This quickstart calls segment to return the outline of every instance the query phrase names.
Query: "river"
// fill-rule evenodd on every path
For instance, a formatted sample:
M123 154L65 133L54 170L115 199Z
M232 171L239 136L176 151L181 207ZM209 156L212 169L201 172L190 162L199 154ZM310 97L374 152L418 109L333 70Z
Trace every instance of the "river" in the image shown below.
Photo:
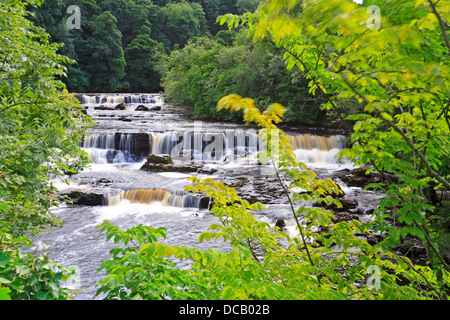
M52 181L62 194L77 190L83 193L101 193L103 201L97 204L63 204L50 210L63 221L62 227L41 233L34 241L33 250L49 252L49 256L67 267L75 267L79 275L79 280L67 284L76 289L74 299L87 300L97 299L95 283L106 275L97 271L101 262L111 258L109 252L115 245L112 241L107 242L97 226L106 219L124 229L140 224L167 228L167 238L160 241L172 245L184 245L206 249L228 250L222 241L198 243L198 235L218 220L201 205L201 198L183 193L189 176L212 177L237 186L244 197L258 200L266 204L268 210L258 214L257 218L272 225L279 219L285 220L289 234L296 235L295 226L285 199L276 186L277 182L271 174L263 171L268 168L256 165L254 155L259 149L255 128L249 128L239 124L207 121L184 110L165 103L162 94L80 94L80 100L96 124L80 144L89 154L93 163L82 172ZM299 160L303 161L322 178L332 177L334 171L352 167L352 163L336 161L335 156L343 147L343 134L337 130L309 127L291 127L287 132ZM190 159L203 167L196 173L164 172L157 173L140 170L148 153L163 154L170 153L178 145L190 151ZM359 206L353 210L360 220L369 219L367 212L376 207L382 195L354 187L349 187L338 181L345 194L357 200ZM224 151L206 157L204 150L211 141L220 141ZM189 267L187 263L180 263L180 268Z

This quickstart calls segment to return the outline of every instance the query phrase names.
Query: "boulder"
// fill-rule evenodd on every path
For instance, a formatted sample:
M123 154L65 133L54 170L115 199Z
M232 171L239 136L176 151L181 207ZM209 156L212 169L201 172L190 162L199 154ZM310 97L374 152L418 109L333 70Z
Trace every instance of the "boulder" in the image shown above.
M121 104L116 105L114 109L117 110L125 110L126 107L124 103L119 103Z
M144 165L139 169L152 172L172 172L172 171L176 172L187 173L196 172L203 167L202 166L193 164L174 164L170 156L168 155L161 155L151 154L147 156L147 160Z
M345 198L339 199L340 202L345 210L354 209L356 209L358 205L358 201L356 199L349 197L350 198Z
M104 106L105 105L101 105L99 106L95 106L94 109L97 110L116 110L112 107Z
M157 155L159 154L149 154L147 157L147 163L156 164L172 164L173 162L171 157L167 154Z
M161 106L154 106L148 107L144 105L138 105L138 107L134 110L137 111L157 111L161 110Z
M143 105L139 105L135 110L136 111L149 111L149 108Z
M280 230L284 230L286 228L286 224L284 220L282 219L278 219L276 222L275 226L279 228Z
M69 190L65 191L62 195L66 196L71 199L72 203L78 205L97 206L106 204L105 203L105 198L104 194L98 191L92 190L87 190L89 189L83 190L78 189L74 190Z
M366 174L368 167L362 167L351 170L346 169L336 173L336 177L337 176L345 183L349 186L364 188L368 185L374 183L381 183L386 184L387 182L385 178L379 173L375 171L371 171L370 173ZM389 175L389 176L393 181L397 180L395 176Z
M328 210L332 210L336 212L343 212L352 209L356 209L358 205L358 201L355 199L350 197L348 198L344 198L338 199L342 206L343 207L338 207L338 206L334 204L330 204L326 205L325 202L319 202L317 201L313 203L314 208L315 207L324 207Z

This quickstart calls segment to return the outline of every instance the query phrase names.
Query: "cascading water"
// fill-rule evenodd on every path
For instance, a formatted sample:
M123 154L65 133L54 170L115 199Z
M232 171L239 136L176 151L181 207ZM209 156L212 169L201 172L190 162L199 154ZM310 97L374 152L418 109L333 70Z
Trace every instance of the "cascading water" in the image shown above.
M310 164L318 165L323 164L327 165L340 163L336 156L344 147L343 142L346 136L338 135L333 135L328 137L312 135L308 134L302 135L287 135L293 148L298 160Z
M191 131L136 134L119 133L113 134L94 134L85 138L82 145L89 153L94 163L131 163L141 160L149 154L168 154L172 156L176 156L183 152L190 154L196 163L221 163L254 154L262 149L261 142L256 132L240 130L230 130L223 132L199 132ZM314 164L335 164L340 162L336 159L336 154L343 149L343 142L344 136L334 135L329 137L306 134L287 135L293 148L298 160ZM137 146L137 135L141 136L140 141L148 141L148 145Z
M111 195L107 197L107 202L108 206L117 205L123 201L123 200L127 200L131 203L152 204L150 203L159 202L164 206L168 206L182 208L191 208L200 209L200 198L193 195L187 194L174 194L167 190L161 189L134 189L132 190L122 191L115 195Z
M144 94L122 95L101 94L99 95L88 95L84 94L79 96L80 102L85 105L106 104L117 104L121 103L130 104L149 104L162 103L162 98L160 95L152 94Z
M134 163L143 155L137 155L135 145L136 147L134 134L102 134L96 133L85 137L81 145L88 153L92 162L97 164L118 163ZM119 140L118 145L117 144L117 139Z

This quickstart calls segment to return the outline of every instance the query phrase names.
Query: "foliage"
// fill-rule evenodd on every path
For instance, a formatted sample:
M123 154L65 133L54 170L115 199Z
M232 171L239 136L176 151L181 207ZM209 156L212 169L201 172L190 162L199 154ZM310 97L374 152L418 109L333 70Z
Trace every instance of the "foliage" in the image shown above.
M122 36L116 25L118 20L108 11L106 11L94 18L89 24L92 34L86 42L86 50L92 53L92 57L96 63L90 63L87 67L87 71L91 74L96 76L91 79L91 88L95 91L103 89L105 83L108 83L108 88L114 92L121 88L120 81L125 75L125 66L126 64L122 47Z
M167 52L183 47L194 36L214 35L227 27L216 24L217 16L227 13L241 13L236 0L222 1L192 1L178 0L174 1L124 0L46 0L41 7L31 8L34 14L29 16L30 20L46 29L51 36L51 42L64 43L64 46L59 48L59 52L76 61L77 65L67 64L69 77L61 79L66 83L68 90L75 92L113 92L117 91L128 92L155 92L160 90L159 82L160 78L153 65L155 56L143 64L147 74L151 74L146 82L142 76L139 80L139 86L134 86L136 75L135 60L123 59L123 52L135 50L137 45L152 48ZM66 11L72 5L79 6L81 16L80 29L69 29L66 24L72 13ZM253 2L245 1L245 7L255 7ZM149 37L151 40L146 44L142 43Z
M125 248L114 248L109 252L114 256L112 260L102 262L98 271L104 270L110 275L100 281L96 296L106 292L105 299L112 299L129 300L138 298L147 300L172 298L170 299L206 299L210 293L206 284L189 277L189 272L176 267L176 263L167 259L158 259L161 250L166 249L157 242L158 238L166 238L165 228L155 228L139 225L124 231L106 221L97 227L106 232L106 241L113 240L115 244L120 242L124 244ZM195 287L195 291L185 289Z
M389 181L386 187L376 185L388 195L380 203L380 208L375 213L375 222L370 226L374 231L388 234L382 244L389 247L397 244L408 235L418 237L426 246L430 265L441 287L442 297L446 296L443 278L450 270L448 264L436 243L436 234L430 227L429 217L435 209L434 200L426 195L436 191L450 189L449 178L441 168L443 159L449 159L449 98L449 54L450 46L447 35L450 1L370 1L386 13L379 28L374 27L367 9L349 1L281 1L264 1L255 15L225 16L220 20L231 27L243 24L248 25L254 40L268 37L285 52L284 58L288 69L299 68L310 81L310 91L323 93L327 98L324 108L337 111L340 99L352 99L363 105L365 112L349 116L353 122L352 147L344 151L343 155L354 160L356 165L371 165L371 169L379 172ZM391 225L388 220L394 217L401 223L400 227Z
M160 67L162 75L162 85L166 94L167 101L184 106L193 106L196 113L224 120L240 121L241 115L216 110L216 105L220 98L231 93L235 93L253 98L259 102L273 102L278 101L286 105L287 109L285 120L288 123L317 123L327 121L326 113L320 110L320 98L314 98L308 93L307 82L303 80L299 72L290 72L285 69L281 52L268 42L259 42L253 43L247 39L245 30L238 33L231 31L220 31L214 38L206 37L192 39L182 50L173 50Z
M82 107L77 100L65 90L64 84L56 78L66 76L67 69L63 65L74 62L57 53L59 45L50 43L48 34L41 28L35 26L27 19L26 2L2 0L0 8L0 28L2 32L0 39L0 105L0 219L1 291L2 295L8 294L13 298L21 299L32 298L67 298L67 292L58 288L58 281L66 277L49 269L57 266L45 256L32 256L21 252L20 247L29 242L24 235L35 235L46 227L58 225L59 221L49 212L49 208L57 204L54 187L50 179L68 172L77 172L88 162L88 157L79 147L79 142L87 127L91 122L82 112Z
M133 85L133 90L139 92L143 92L147 90L156 91L159 87L159 81L160 77L158 72L156 70L157 56L164 51L162 44L154 40L152 40L148 34L140 34L133 39L133 40L127 47L124 53L126 61L126 66L125 73L126 71L125 81Z
M70 290L63 285L64 282L76 276L74 268L65 268L50 259L47 254L39 255L35 255L28 253L24 253L21 249L14 248L13 245L22 242L28 245L32 244L28 238L19 238L13 239L7 234L1 233L0 235L3 240L4 249L0 250L0 300L65 300L70 298ZM5 241L10 241L6 244L5 245ZM2 298L2 291L4 295Z
M187 43L188 39L200 35L201 30L203 29L206 22L202 7L196 3L190 3L183 1L176 3L169 3L162 9L166 17L166 22L165 26L167 36L171 44L172 48L176 45L182 47Z

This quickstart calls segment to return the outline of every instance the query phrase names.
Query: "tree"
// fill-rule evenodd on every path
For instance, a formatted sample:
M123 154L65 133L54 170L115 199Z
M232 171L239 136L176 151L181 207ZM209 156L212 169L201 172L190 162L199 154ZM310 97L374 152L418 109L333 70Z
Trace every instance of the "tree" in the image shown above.
M132 90L136 92L156 92L161 88L159 87L160 75L156 70L156 58L159 52L164 52L164 48L162 44L150 38L149 34L138 34L127 47L124 53L127 65L126 70L126 75L125 80L132 84Z
M204 13L202 7L195 3L190 3L184 1L177 3L170 3L165 6L163 10L166 17L166 26L165 33L170 41L172 50L176 43L178 46L183 47L191 37L200 35L205 22Z
M318 123L327 121L327 112L320 110L320 97L314 100L308 91L308 81L304 80L299 72L285 70L282 52L271 43L262 41L252 42L246 36L248 30L244 29L240 32L232 31L221 31L213 38L203 37L190 40L183 49L172 51L167 63L162 69L163 79L162 83L168 100L183 105L189 105L194 107L195 112L224 120L242 121L241 115L216 110L216 106L221 97L233 93L252 98L259 102L265 101L272 102L278 101L286 105L287 109L285 121L300 123Z
M89 26L92 31L92 36L86 40L86 52L92 53L86 68L92 76L91 87L94 91L99 91L113 92L121 88L121 80L125 75L125 67L126 63L122 46L122 36L116 25L117 20L108 10L101 14L89 22Z
M60 45L49 42L49 35L41 28L34 25L26 18L29 13L26 9L28 2L0 0L0 28L2 32L0 38L0 106L0 297L18 299L68 299L68 290L61 287L61 280L68 280L68 270L54 263L46 255L36 256L22 252L21 247L32 244L26 236L34 235L50 226L60 225L58 219L49 212L49 207L57 205L57 200L54 195L56 189L51 182L50 176L61 176L66 172L77 172L88 162L88 157L79 146L79 142L91 121L82 113L82 107L74 96L69 95L64 85L58 78L66 76L67 70L65 66L73 61L57 53ZM35 0L36 6L41 3Z

